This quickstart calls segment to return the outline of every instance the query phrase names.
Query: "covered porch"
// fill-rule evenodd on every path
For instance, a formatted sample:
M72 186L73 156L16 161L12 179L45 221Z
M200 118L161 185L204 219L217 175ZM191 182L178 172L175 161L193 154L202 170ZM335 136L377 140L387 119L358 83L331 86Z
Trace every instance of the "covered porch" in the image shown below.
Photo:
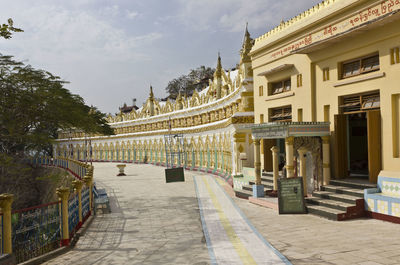
M255 124L251 126L253 141L254 139L254 164L256 181L254 186L261 185L261 141L268 141L269 145L263 144L264 154L271 151L271 156L266 157L271 160L271 168L273 172L273 190L277 191L277 184L280 168L284 172L283 177L291 178L296 177L303 177L304 194L310 193L315 189L319 190L321 186L328 185L331 177L329 141L330 137L330 129L329 122L273 122L269 123ZM311 190L307 188L310 181L310 175L312 179L316 178L316 183ZM253 187L253 194L263 198L263 192L257 193ZM312 160L312 166L307 166L307 155L310 159L308 165ZM284 148L280 147L278 143L284 140ZM310 168L314 168L313 172L307 172ZM283 159L284 167L279 166ZM281 153L285 155L280 159Z

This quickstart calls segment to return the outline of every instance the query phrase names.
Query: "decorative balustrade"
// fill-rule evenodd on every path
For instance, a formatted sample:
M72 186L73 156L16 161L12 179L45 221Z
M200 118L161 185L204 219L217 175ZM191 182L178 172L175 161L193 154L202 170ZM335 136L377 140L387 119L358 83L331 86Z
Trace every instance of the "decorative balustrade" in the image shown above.
M78 194L74 192L68 202L68 218L69 234L70 238L73 237L73 236L78 228L79 220L79 205Z
M63 188L57 189L57 193L60 198L59 201L20 210L11 211L11 204L13 199L13 195L7 194L0 194L0 254L14 254L18 263L23 262L51 251L61 246L69 244L69 240L73 237L76 232L91 214L90 196L93 196L90 191L93 187L93 167L72 159L62 158L37 157L28 161L33 165L47 167L58 167L66 170L75 176L78 179L73 182L75 190L69 199L69 188Z
M31 159L31 164L37 166L52 166L62 168L66 170L76 177L77 178L81 180L88 172L90 165L84 163L79 161L67 158L61 157L54 158L46 157L36 157Z
M61 222L60 207L61 206L59 201L51 203L15 211L12 212L12 249L18 263L22 262L51 251L59 247L61 238L60 227Z

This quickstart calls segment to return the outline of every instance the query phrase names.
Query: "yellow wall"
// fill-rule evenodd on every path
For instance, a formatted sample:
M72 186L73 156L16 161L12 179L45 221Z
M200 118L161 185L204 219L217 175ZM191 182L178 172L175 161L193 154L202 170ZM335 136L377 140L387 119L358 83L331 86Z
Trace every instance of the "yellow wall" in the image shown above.
M399 135L400 75L400 63L391 65L390 50L395 47L400 47L400 17L399 13L384 17L380 17L380 21L376 22L372 19L364 24L362 28L352 27L348 24L346 30L332 39L321 39L320 43L316 42L314 35L330 25L355 18L360 11L367 12L369 7L374 8L381 7L381 1L369 1L340 0L336 1L327 1L303 16L295 18L258 38L250 54L254 73L254 95L255 123L260 123L260 114L264 114L264 121L269 121L268 109L288 105L292 105L292 121L298 121L298 109L302 109L303 121L325 121L324 110L329 104L329 120L331 124L331 131L334 131L334 115L339 113L339 100L340 96L379 90L381 103L382 161L383 170L400 171L399 144ZM344 61L368 55L375 52L379 52L380 70L340 80L338 72L338 65ZM287 77L291 77L292 87L290 92L268 97L266 90L268 83ZM315 48L305 47L303 51L298 50L272 56L292 43L305 38L313 33ZM280 71L264 76L258 74L271 70L285 64L294 64L292 68ZM296 86L296 77L298 73L302 74L303 83L301 87ZM323 69L329 67L329 81L323 81ZM264 88L264 94L261 98L258 93L261 84ZM348 84L343 84L344 82L358 80L359 82ZM396 4L393 9L400 9L400 5ZM391 4L386 2L382 5Z

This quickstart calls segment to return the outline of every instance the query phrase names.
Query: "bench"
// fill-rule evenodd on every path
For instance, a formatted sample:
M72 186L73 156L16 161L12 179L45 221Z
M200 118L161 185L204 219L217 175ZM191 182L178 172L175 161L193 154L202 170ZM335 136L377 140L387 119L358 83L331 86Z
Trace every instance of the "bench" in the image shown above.
M378 176L377 188L364 189L365 210L373 216L377 218L396 222L400 222L400 172L381 171Z
M103 208L104 205L107 210L108 210L109 214L111 211L109 203L109 199L105 189L97 189L95 185L93 186L94 202L94 212L96 215L96 211L98 207L98 206L102 206L102 210Z

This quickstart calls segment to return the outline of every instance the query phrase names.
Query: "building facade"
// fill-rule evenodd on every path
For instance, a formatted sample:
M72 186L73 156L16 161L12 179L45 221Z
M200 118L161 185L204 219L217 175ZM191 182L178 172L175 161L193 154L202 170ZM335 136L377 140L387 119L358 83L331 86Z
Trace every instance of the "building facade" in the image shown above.
M55 154L59 156L70 157L80 160L149 163L166 166L168 159L167 155L169 146L166 142L166 135L183 135L183 142L179 151L177 145L172 146L172 152L181 152L181 156L173 158L173 166L182 166L188 169L211 172L222 176L232 184L231 176L240 172L242 166L253 166L253 152L251 131L247 125L254 123L253 90L253 78L249 54L253 41L246 29L245 37L240 55L239 68L233 71L224 71L219 57L213 80L209 82L209 86L199 92L195 91L191 98L179 95L175 101L161 102L155 99L151 86L149 96L145 104L139 109L133 109L129 112L107 117L109 123L116 133L112 136L88 135L75 131L64 131L59 134L59 138L55 146ZM246 160L240 160L245 156Z
M257 39L250 53L254 78L255 127L252 133L261 139L261 169L272 171L271 147L277 146L280 152L286 153L286 164L288 171L293 170L293 156L299 156L297 150L305 146L313 164L312 171L308 177L309 182L317 181L321 185L328 184L331 177L337 179L356 177L363 178L374 184L381 170L400 172L400 133L399 129L400 117L400 64L399 58L400 36L400 1L336 0L326 0L301 14L281 24ZM272 124L277 122L283 125L279 132L287 132L281 135L272 129ZM299 133L291 139L289 131ZM293 153L288 157L288 150Z

